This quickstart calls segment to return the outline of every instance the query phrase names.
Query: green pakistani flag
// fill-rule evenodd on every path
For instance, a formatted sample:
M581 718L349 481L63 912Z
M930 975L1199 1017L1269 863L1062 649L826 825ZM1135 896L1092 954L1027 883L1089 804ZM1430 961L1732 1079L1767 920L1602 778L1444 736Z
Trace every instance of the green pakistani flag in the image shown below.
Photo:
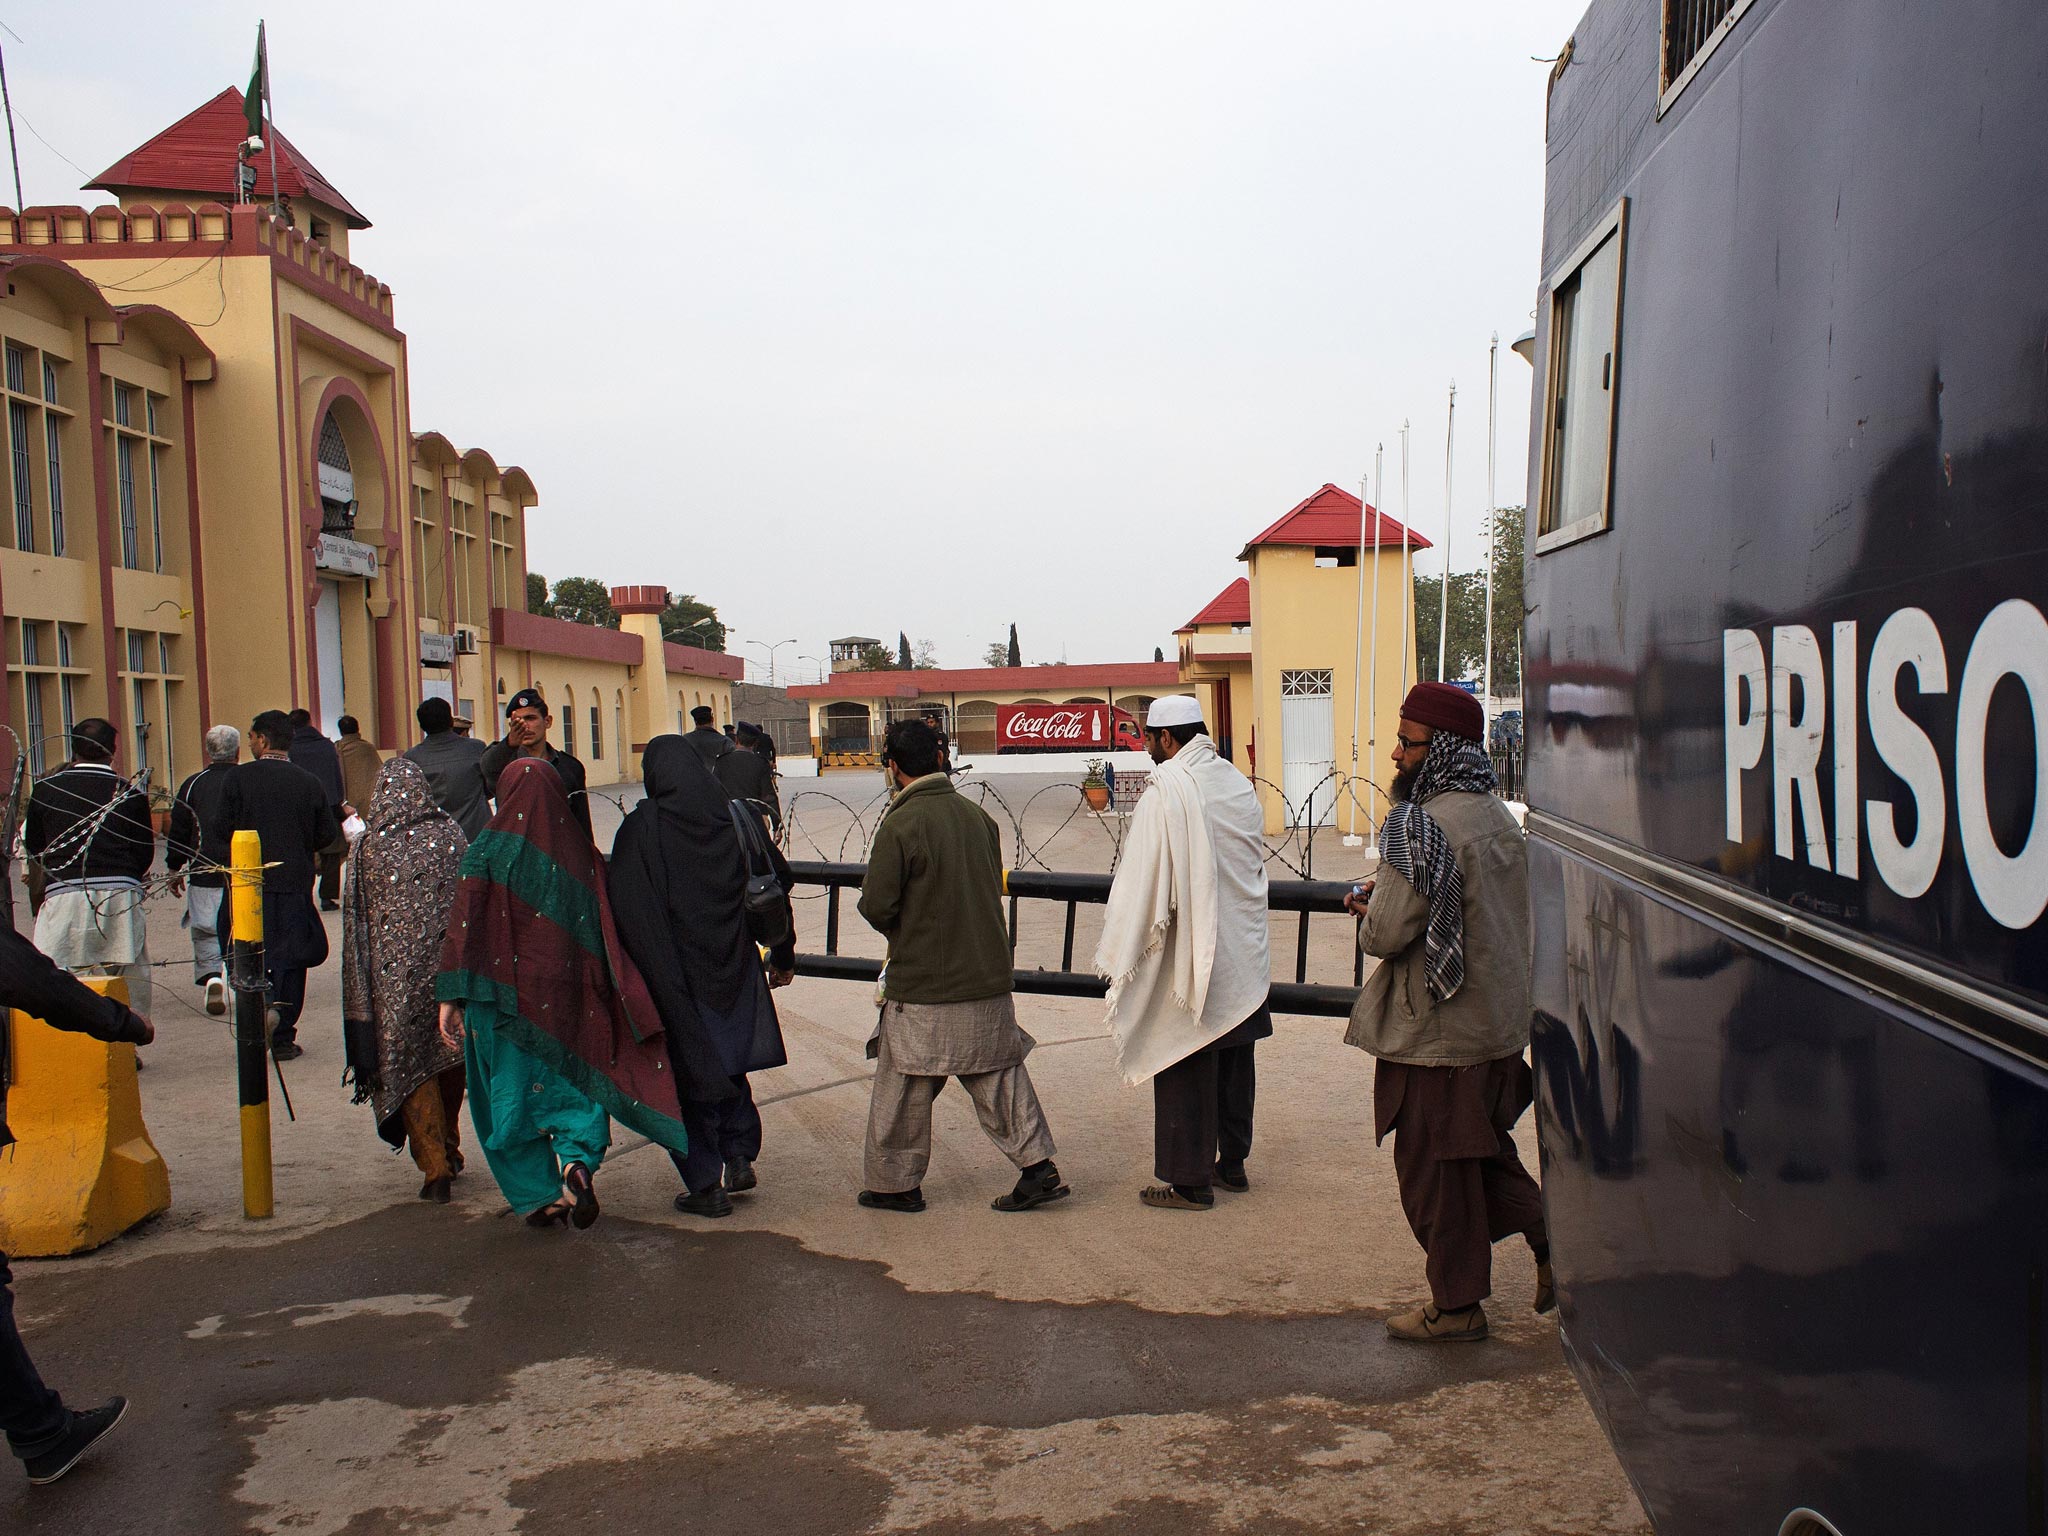
M250 137L261 137L263 133L264 108L269 96L267 61L264 24L259 20L259 33L254 60L248 86L245 92L245 117Z

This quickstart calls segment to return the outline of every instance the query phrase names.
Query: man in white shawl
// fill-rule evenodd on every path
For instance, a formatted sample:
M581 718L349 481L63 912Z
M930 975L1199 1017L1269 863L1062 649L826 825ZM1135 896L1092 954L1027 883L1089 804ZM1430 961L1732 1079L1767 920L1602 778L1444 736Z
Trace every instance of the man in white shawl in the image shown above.
M1155 1175L1164 1182L1141 1191L1142 1203L1162 1209L1205 1210L1214 1207L1214 1184L1239 1193L1250 1189L1244 1165L1252 1143L1256 1041L1271 1034L1267 885L1261 811L1250 781L1217 753L1193 696L1155 699L1146 719L1147 750L1157 766L1129 824L1094 966L1109 982L1109 1021L1126 1083L1152 1081L1155 1107Z

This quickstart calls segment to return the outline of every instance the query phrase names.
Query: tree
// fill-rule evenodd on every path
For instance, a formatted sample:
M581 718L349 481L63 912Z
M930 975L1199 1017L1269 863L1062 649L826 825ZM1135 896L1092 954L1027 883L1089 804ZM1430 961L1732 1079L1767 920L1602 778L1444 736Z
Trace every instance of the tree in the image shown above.
M718 618L716 607L689 595L671 593L660 616L660 625L664 640L694 646L714 652L722 652L726 649L727 629Z
M1023 666L1016 624L1012 622L1009 628L1005 665L1014 668Z
M1523 565L1524 508L1517 506L1496 509L1494 521L1493 687L1496 695L1511 696L1520 690L1520 638L1524 612L1522 579ZM1446 669L1449 679L1479 681L1483 677L1484 659L1481 636L1485 629L1485 579L1483 566L1478 570L1452 573ZM1435 679L1442 592L1440 577L1419 575L1414 581L1417 678Z
M1494 692L1501 696L1514 696L1521 690L1521 635L1525 614L1523 591L1525 507L1517 506L1496 509L1494 532L1494 591L1492 636Z
M552 616L553 606L549 598L549 584L541 573L529 571L526 575L526 595L527 611L533 615Z
M1163 648L1155 646L1153 660L1155 664L1163 663L1164 659L1163 652Z
M1009 647L1005 641L996 641L986 647L982 658L984 666L991 668L1001 668L1009 665Z
M1484 599L1481 578L1478 572L1457 572L1450 574L1450 627L1445 659L1445 680L1462 680L1475 673L1480 665ZM1438 638L1443 590L1441 577L1420 575L1414 578L1415 630L1417 649L1417 679L1438 680Z
M897 665L899 670L912 670L914 665L910 643L905 632L899 631L898 661Z
M875 642L864 647L853 669L870 672L898 670L897 657L886 647Z
M937 670L939 665L935 642L929 639L922 639L916 643L913 652L913 669L918 670Z
M558 579L553 589L554 616L572 622L615 629L619 627L619 618L611 604L608 587L600 580L588 576Z

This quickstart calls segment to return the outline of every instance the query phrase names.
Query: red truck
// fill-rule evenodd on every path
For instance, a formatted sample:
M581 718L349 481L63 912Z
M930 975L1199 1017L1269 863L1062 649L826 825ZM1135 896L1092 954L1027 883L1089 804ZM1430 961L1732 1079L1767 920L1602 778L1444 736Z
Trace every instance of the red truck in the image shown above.
M997 752L1007 754L1143 750L1144 738L1139 722L1125 710L1101 704L1027 705L998 705L996 720Z

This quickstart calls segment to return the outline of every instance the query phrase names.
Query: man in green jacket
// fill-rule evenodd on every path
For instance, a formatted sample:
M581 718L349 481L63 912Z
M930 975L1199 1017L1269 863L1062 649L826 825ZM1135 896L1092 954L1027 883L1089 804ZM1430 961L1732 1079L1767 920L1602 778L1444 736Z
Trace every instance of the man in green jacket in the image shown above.
M950 1075L961 1079L986 1134L1021 1171L1015 1189L992 1202L996 1211L1022 1211L1070 1194L1052 1160L1055 1148L1023 1058L1036 1042L1015 1023L1012 958L1003 908L1003 872L997 826L982 809L957 793L943 768L936 734L922 721L899 721L886 731L883 756L897 794L876 832L859 901L860 915L889 940L881 1009L866 1052L875 1062L861 1206L913 1213L926 1208L920 1185L930 1157L931 1105Z

